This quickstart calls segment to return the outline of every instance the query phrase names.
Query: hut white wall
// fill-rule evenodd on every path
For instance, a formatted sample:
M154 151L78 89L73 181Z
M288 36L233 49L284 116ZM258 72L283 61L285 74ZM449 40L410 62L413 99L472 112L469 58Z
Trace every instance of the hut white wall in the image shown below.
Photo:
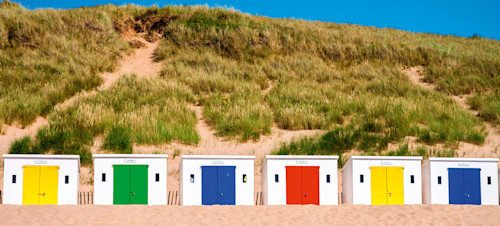
M499 196L499 205L500 203L500 169L498 169L498 180L497 178L498 182Z
M351 159L351 160L343 171L347 170L350 166L352 169L352 188L350 191L346 191L349 187L343 187L343 192L352 192L352 201L348 198L351 194L347 194L345 203L356 204L371 205L371 173L370 166L395 167L404 167L403 173L404 179L404 204L422 204L421 161L421 157L410 160L396 157L378 158L374 157L374 159ZM364 175L364 182L360 183L360 175ZM411 183L411 175L414 175L414 184Z
M429 198L424 200L424 204L449 204L449 189L448 168L480 168L481 200L481 205L496 205L499 203L498 184L498 174L497 170L498 159L495 161L468 161L467 159L455 158L446 158L448 161L439 161L438 158L432 158L425 163L423 168L429 168L430 174L429 173L428 183L423 185L428 187L423 190L428 193L424 196ZM491 184L487 185L487 177L491 177ZM438 176L441 176L441 184L438 184L437 180Z
M342 203L353 203L353 184L352 165L354 164L350 164L345 168L343 169L342 174Z
M235 205L254 205L254 156L237 156L233 158L230 156L202 156L204 157L197 156L194 158L190 158L190 156L182 156L180 171L181 169L179 184L180 182L181 200L181 205L185 206L202 205L202 180L201 176L202 172L201 166L236 166L235 171ZM194 183L190 183L190 175L194 173ZM247 182L243 184L243 174L247 174Z
M319 205L338 205L338 178L337 173L338 163L338 155L333 160L331 155L329 159L321 159L321 157L315 156L309 158L306 156L293 158L296 156L289 156L281 158L266 158L264 164L266 168L266 178L263 178L267 186L262 188L265 190L266 195L263 195L265 205L286 205L286 166L319 166ZM330 174L330 183L326 183L326 175ZM279 180L277 184L274 179L276 173L278 174Z
M426 204L430 204L431 197L430 176L430 168L429 164L424 164L422 167L422 193L423 203Z
M268 205L268 199L267 184L268 177L267 172L267 166L266 161L264 158L263 166L261 170L262 177L261 180L261 192L262 197L263 205Z
M33 156L33 158L26 158L30 155L21 155L24 156L20 158L12 157L16 155L4 155L4 185L3 204L14 204L21 205L23 197L23 165L59 166L58 177L58 205L76 205L78 201L79 171L79 156L67 156L69 159L54 158L50 158L50 155ZM12 183L12 176L16 174L16 184ZM69 176L69 183L65 185L65 176Z
M99 205L113 205L113 165L148 165L148 205L167 205L167 163L168 155L144 155L140 154L136 155L107 155L94 155L94 204ZM102 182L102 173L106 174L106 181ZM159 173L159 182L155 181L156 173Z

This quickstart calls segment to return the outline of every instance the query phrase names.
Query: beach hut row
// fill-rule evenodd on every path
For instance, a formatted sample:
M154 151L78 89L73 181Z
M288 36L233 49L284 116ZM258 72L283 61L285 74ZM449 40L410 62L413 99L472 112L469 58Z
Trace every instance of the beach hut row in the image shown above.
M500 192L498 158L430 158L421 164L423 157L352 156L338 173L338 156L302 156L268 155L263 162L261 170L263 205L313 204L320 205L339 205L338 181L342 181L341 203L372 205L434 204L457 204L498 205ZM168 155L158 154L94 154L94 204L100 205L127 204L167 205L167 163ZM80 170L79 156L69 155L18 155L4 154L4 204L36 204L73 205L78 203L79 168ZM181 155L179 183L180 191L180 203L185 206L198 205L254 205L254 156Z

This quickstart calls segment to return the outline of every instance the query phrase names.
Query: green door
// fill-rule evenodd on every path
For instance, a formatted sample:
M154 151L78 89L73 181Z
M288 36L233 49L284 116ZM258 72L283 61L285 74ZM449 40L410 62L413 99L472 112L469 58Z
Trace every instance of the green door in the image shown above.
M114 175L113 180L114 184L113 203L116 204L148 204L148 165L114 165Z
M148 204L148 166L146 165L133 165L135 166L130 166L131 170L130 173L131 177L130 190L129 197L130 195L130 204Z

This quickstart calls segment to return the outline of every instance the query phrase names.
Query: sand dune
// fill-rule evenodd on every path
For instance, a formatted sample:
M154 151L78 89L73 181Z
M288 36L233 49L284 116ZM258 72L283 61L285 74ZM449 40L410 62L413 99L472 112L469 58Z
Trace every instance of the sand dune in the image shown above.
M425 205L401 206L354 206L350 205L338 206L205 206L201 207L157 206L22 206L2 205L0 209L1 224L6 225L67 225L71 224L100 225L166 225L170 224L181 225L324 225L356 224L361 225L455 225L500 225L500 206L471 206L435 205L431 206Z
M469 143L464 142L460 142L456 150L457 157L480 158L489 158L491 157L496 158L500 158L500 152L496 151L500 148L500 133L496 127L488 122L484 122L485 127L488 134L485 139L485 143L481 146ZM408 68L403 70L408 76L411 81L415 84L420 86L426 89L432 90L436 90L436 86L434 84L430 84L423 81L424 77L422 74L423 68L422 66ZM466 100L468 96L450 96L458 105L467 110L474 115L478 117L479 113L471 109ZM438 147L443 147L443 144L434 145ZM412 144L417 139L412 139L411 142ZM500 161L499 164L500 167Z

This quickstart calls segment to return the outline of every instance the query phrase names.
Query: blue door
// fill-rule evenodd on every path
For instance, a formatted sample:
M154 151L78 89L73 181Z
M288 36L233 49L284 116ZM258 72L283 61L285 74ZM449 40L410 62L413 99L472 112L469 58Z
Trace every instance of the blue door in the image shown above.
M223 205L235 205L235 167L233 166L219 166L218 169L218 204Z
M464 185L466 194L464 195L465 197L465 204L480 205L481 203L481 199L480 178L480 169L464 169Z
M212 205L216 204L223 205L235 205L235 166L202 166L202 205Z
M480 177L480 169L470 169L452 168L448 168L449 184L449 204L470 204L481 205Z
M218 197L217 193L218 193L217 189L218 185L217 180L218 175L217 171L217 167L207 166L202 166L202 179L201 177L202 185L202 203L203 205L207 205L218 204Z

